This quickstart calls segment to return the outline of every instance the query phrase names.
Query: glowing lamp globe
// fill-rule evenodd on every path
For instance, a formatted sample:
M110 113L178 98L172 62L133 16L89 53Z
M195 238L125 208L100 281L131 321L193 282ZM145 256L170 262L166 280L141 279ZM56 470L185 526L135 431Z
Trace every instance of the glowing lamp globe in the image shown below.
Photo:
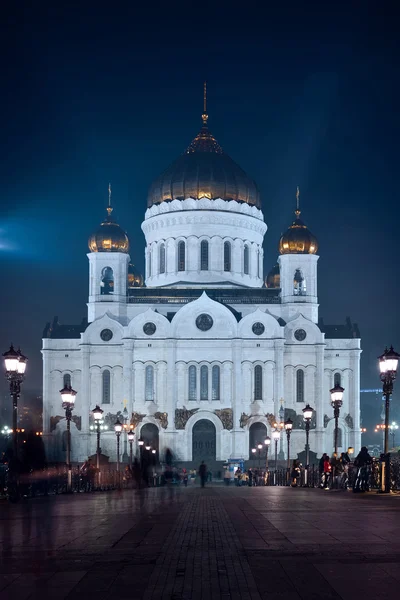
M267 436L264 441L264 444L268 447L271 443L271 438L268 436Z
M102 419L103 411L97 404L95 408L92 412L93 416L95 421L98 422Z
M120 434L122 432L123 426L122 424L118 419L114 425L114 430L116 434Z
M75 398L77 394L78 393L69 386L65 385L60 391L61 396L63 404L73 406L75 402Z
M302 411L304 420L311 420L313 414L313 410L308 403Z

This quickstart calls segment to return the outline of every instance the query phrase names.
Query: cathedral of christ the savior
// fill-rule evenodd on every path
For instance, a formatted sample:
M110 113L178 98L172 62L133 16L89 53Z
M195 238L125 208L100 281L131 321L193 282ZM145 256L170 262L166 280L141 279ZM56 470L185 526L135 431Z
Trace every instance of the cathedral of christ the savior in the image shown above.
M178 460L196 466L204 459L209 466L231 458L251 459L251 449L271 434L275 424L290 418L294 422L290 442L290 458L296 458L306 445L302 410L307 403L314 409L310 433L310 450L318 455L334 452L334 422L329 390L338 382L345 390L339 419L338 452L352 445L357 453L360 447L360 338L357 326L347 319L343 325L325 325L318 315L317 274L318 242L300 217L298 194L294 221L280 239L278 262L263 281L263 239L267 230L257 185L223 150L209 130L207 110L203 110L201 130L188 147L150 186L142 228L145 238L145 280L134 270L129 253L129 240L124 230L113 219L110 200L105 219L89 240L89 284L88 315L79 326L61 325L56 318L46 326L43 337L43 432L49 460L65 460L67 427L59 390L69 384L77 392L71 425L72 461L83 461L97 450L92 411L98 404L103 411L102 453L115 462L117 449L114 425L117 419L135 430L134 451L138 453L138 441L141 437L161 455L169 447ZM280 445L281 457L287 458L286 438ZM121 444L122 459L127 459L126 442Z

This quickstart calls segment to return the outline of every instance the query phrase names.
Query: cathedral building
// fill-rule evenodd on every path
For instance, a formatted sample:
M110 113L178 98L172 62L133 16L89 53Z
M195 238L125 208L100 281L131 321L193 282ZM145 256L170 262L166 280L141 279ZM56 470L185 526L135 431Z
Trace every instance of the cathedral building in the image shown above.
M116 461L115 422L117 418L135 430L135 451L140 436L161 454L168 446L180 461L212 464L232 458L248 459L252 448L272 432L275 423L291 417L293 424L289 458L294 458L305 449L305 436L302 410L308 402L314 410L310 434L310 449L319 456L334 449L334 422L329 390L338 382L345 389L339 423L339 452L352 445L357 453L360 447L360 338L357 326L348 319L341 325L326 325L319 317L317 283L318 243L301 218L298 193L294 220L279 241L279 260L263 282L263 240L267 230L259 191L254 181L226 154L208 128L208 114L204 111L201 130L185 151L150 186L142 229L146 240L144 281L131 262L128 234L113 219L110 200L105 219L89 240L89 291L87 319L77 326L61 325L56 319L45 327L43 339L43 429L49 460L66 460L66 422L59 392L64 385L71 385L77 393L71 426L72 461L83 461L96 450L92 411L98 404L103 411L102 453ZM286 438L280 450L287 459ZM126 458L126 442L120 448Z

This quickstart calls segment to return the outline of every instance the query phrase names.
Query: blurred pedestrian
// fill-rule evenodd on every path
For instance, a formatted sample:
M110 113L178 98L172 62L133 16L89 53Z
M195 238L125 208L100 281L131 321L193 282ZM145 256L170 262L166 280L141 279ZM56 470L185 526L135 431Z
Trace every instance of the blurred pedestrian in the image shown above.
M206 481L207 477L207 467L203 460L199 467L199 468L198 472L200 477L201 483L201 487L204 488L205 486Z

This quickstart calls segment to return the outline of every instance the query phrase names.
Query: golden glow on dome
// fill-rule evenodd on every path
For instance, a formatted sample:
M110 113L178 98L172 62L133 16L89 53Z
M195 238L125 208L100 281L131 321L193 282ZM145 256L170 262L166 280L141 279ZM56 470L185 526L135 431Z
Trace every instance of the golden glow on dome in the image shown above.
M120 226L110 217L113 210L111 206L111 185L109 184L108 192L109 194L108 199L107 216L95 233L91 235L88 241L89 250L92 252L117 252L128 253L129 249L129 240L126 234Z
M135 267L131 262L128 267L128 289L131 289L135 287L143 287L144 280L142 275L136 271Z
M316 238L309 230L300 218L301 212L299 206L299 189L297 186L296 199L296 208L295 212L296 218L287 230L281 237L279 244L279 250L280 254L316 254L318 250L318 242Z
M270 271L266 277L265 280L265 287L268 288L280 288L280 271L279 264L276 264Z

